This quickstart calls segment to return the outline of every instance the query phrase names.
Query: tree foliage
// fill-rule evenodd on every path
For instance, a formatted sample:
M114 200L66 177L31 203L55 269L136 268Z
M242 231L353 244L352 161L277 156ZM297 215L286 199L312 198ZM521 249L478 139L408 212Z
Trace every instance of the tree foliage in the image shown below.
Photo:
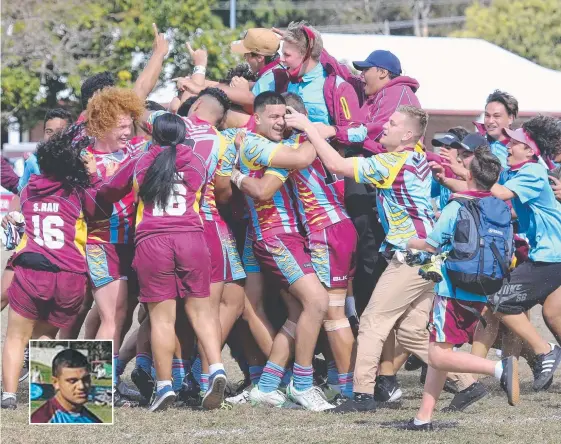
M463 30L454 34L458 36L482 38L543 66L561 71L561 4L559 0L494 0L488 7L475 3L466 10L467 21Z

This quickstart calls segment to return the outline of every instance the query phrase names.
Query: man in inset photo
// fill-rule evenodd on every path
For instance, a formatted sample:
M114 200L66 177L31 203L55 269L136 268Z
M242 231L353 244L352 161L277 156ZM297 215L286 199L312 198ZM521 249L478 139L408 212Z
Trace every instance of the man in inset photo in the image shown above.
M85 407L91 386L90 366L86 357L78 351L71 349L66 349L56 355L52 363L52 381L56 394L31 415L31 423L101 423L103 421Z

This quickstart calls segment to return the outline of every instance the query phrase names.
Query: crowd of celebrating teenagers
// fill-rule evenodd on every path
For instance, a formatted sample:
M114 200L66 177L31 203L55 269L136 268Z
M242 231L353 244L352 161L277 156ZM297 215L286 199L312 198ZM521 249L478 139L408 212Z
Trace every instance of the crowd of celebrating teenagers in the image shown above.
M421 84L403 74L398 56L379 48L350 68L330 56L319 32L305 22L291 23L286 30L250 28L242 40L231 43L231 50L246 59L220 80L206 79L207 52L187 45L195 69L177 80L177 96L167 104L146 100L156 84L169 49L166 39L156 28L152 56L132 89L117 88L109 71L84 80L81 90L82 112L76 121L65 109L50 110L45 117L44 139L28 158L21 178L2 157L2 186L17 195L17 207L2 220L6 250L14 250L2 277L2 309L10 305L2 364L2 408L16 408L18 383L28 372L26 343L32 338L84 338L113 340L113 404L159 411L168 408L232 409L237 404L337 413L373 412L383 404L400 404L399 371L422 368L423 395L418 413L405 428L431 431L433 414L442 389L455 393L447 411L460 412L491 394L479 375L493 376L513 407L520 401L519 366L531 367L534 391L549 390L561 359L561 188L556 162L561 162L561 121L551 116L535 116L516 128L518 101L505 91L495 90L481 103L485 118L471 128L444 128L431 140L425 137L429 116L415 94ZM221 355L226 344L246 378L238 386L228 382ZM531 323L528 312L541 304L543 319L558 343L548 343ZM135 359L131 386L120 379L127 365ZM487 359L491 347L503 348L501 361Z

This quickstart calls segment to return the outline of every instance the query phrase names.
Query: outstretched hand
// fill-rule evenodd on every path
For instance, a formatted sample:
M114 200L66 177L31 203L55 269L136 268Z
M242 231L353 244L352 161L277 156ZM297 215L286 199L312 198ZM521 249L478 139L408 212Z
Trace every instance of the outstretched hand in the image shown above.
M302 131L306 131L312 125L309 119L303 114L298 112L290 106L286 106L287 112L285 116L285 122L288 127Z
M275 27L273 27L270 29L282 39L284 39L286 35L286 31L283 31Z
M238 152L240 151L241 147L244 143L246 138L246 134L245 130L239 130L236 135L234 140L234 144Z
M434 178L437 182L441 183L444 181L445 177L445 170L443 166L437 162L433 161L429 162L429 164Z
M188 51L193 62L194 66L203 66L206 68L208 61L208 54L206 50L201 48L196 50L194 50L189 42L187 42L186 45Z
M159 33L158 29L155 23L153 23L152 26L154 34L153 51L154 54L158 54L165 57L169 51L169 43L165 37L165 33Z

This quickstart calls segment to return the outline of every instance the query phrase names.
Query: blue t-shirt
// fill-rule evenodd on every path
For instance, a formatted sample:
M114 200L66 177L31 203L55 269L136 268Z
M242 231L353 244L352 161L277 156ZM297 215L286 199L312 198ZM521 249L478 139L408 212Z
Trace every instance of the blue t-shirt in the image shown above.
M441 252L448 252L452 250L452 245L451 241L454 235L458 214L461 204L456 201L452 201L444 207L438 220L434 226L432 231L427 237L426 242ZM458 288L454 288L449 279L444 262L443 262L441 269L443 280L435 285L435 293L440 296L466 301L479 302L487 302L487 297L483 295L474 294Z
M441 184L433 178L431 186L431 198L435 198L437 208L441 211L448 203L450 197L452 193L450 189Z
M503 169L508 169L509 167L507 162L508 154L508 149L504 144L497 140L493 140L488 138L491 151L499 160Z
M512 199L513 207L518 217L519 231L527 237L530 246L529 259L534 262L561 263L561 204L556 200L552 189L549 184L547 171L545 167L537 163L527 163L518 169L502 171L499 182L514 193L516 197Z
M264 73L255 83L252 89L252 93L256 96L263 92L268 91L275 91L275 77L272 69Z
M22 192L21 191L28 183L30 179L31 175L39 175L40 171L36 155L32 153L25 162L23 174L20 178L18 185L18 191Z
M324 85L328 75L323 66L319 62L316 67L302 77L302 81L298 83L289 83L287 89L288 92L294 93L301 97L308 112L308 116L311 122L318 122L330 125L331 121L324 95Z

